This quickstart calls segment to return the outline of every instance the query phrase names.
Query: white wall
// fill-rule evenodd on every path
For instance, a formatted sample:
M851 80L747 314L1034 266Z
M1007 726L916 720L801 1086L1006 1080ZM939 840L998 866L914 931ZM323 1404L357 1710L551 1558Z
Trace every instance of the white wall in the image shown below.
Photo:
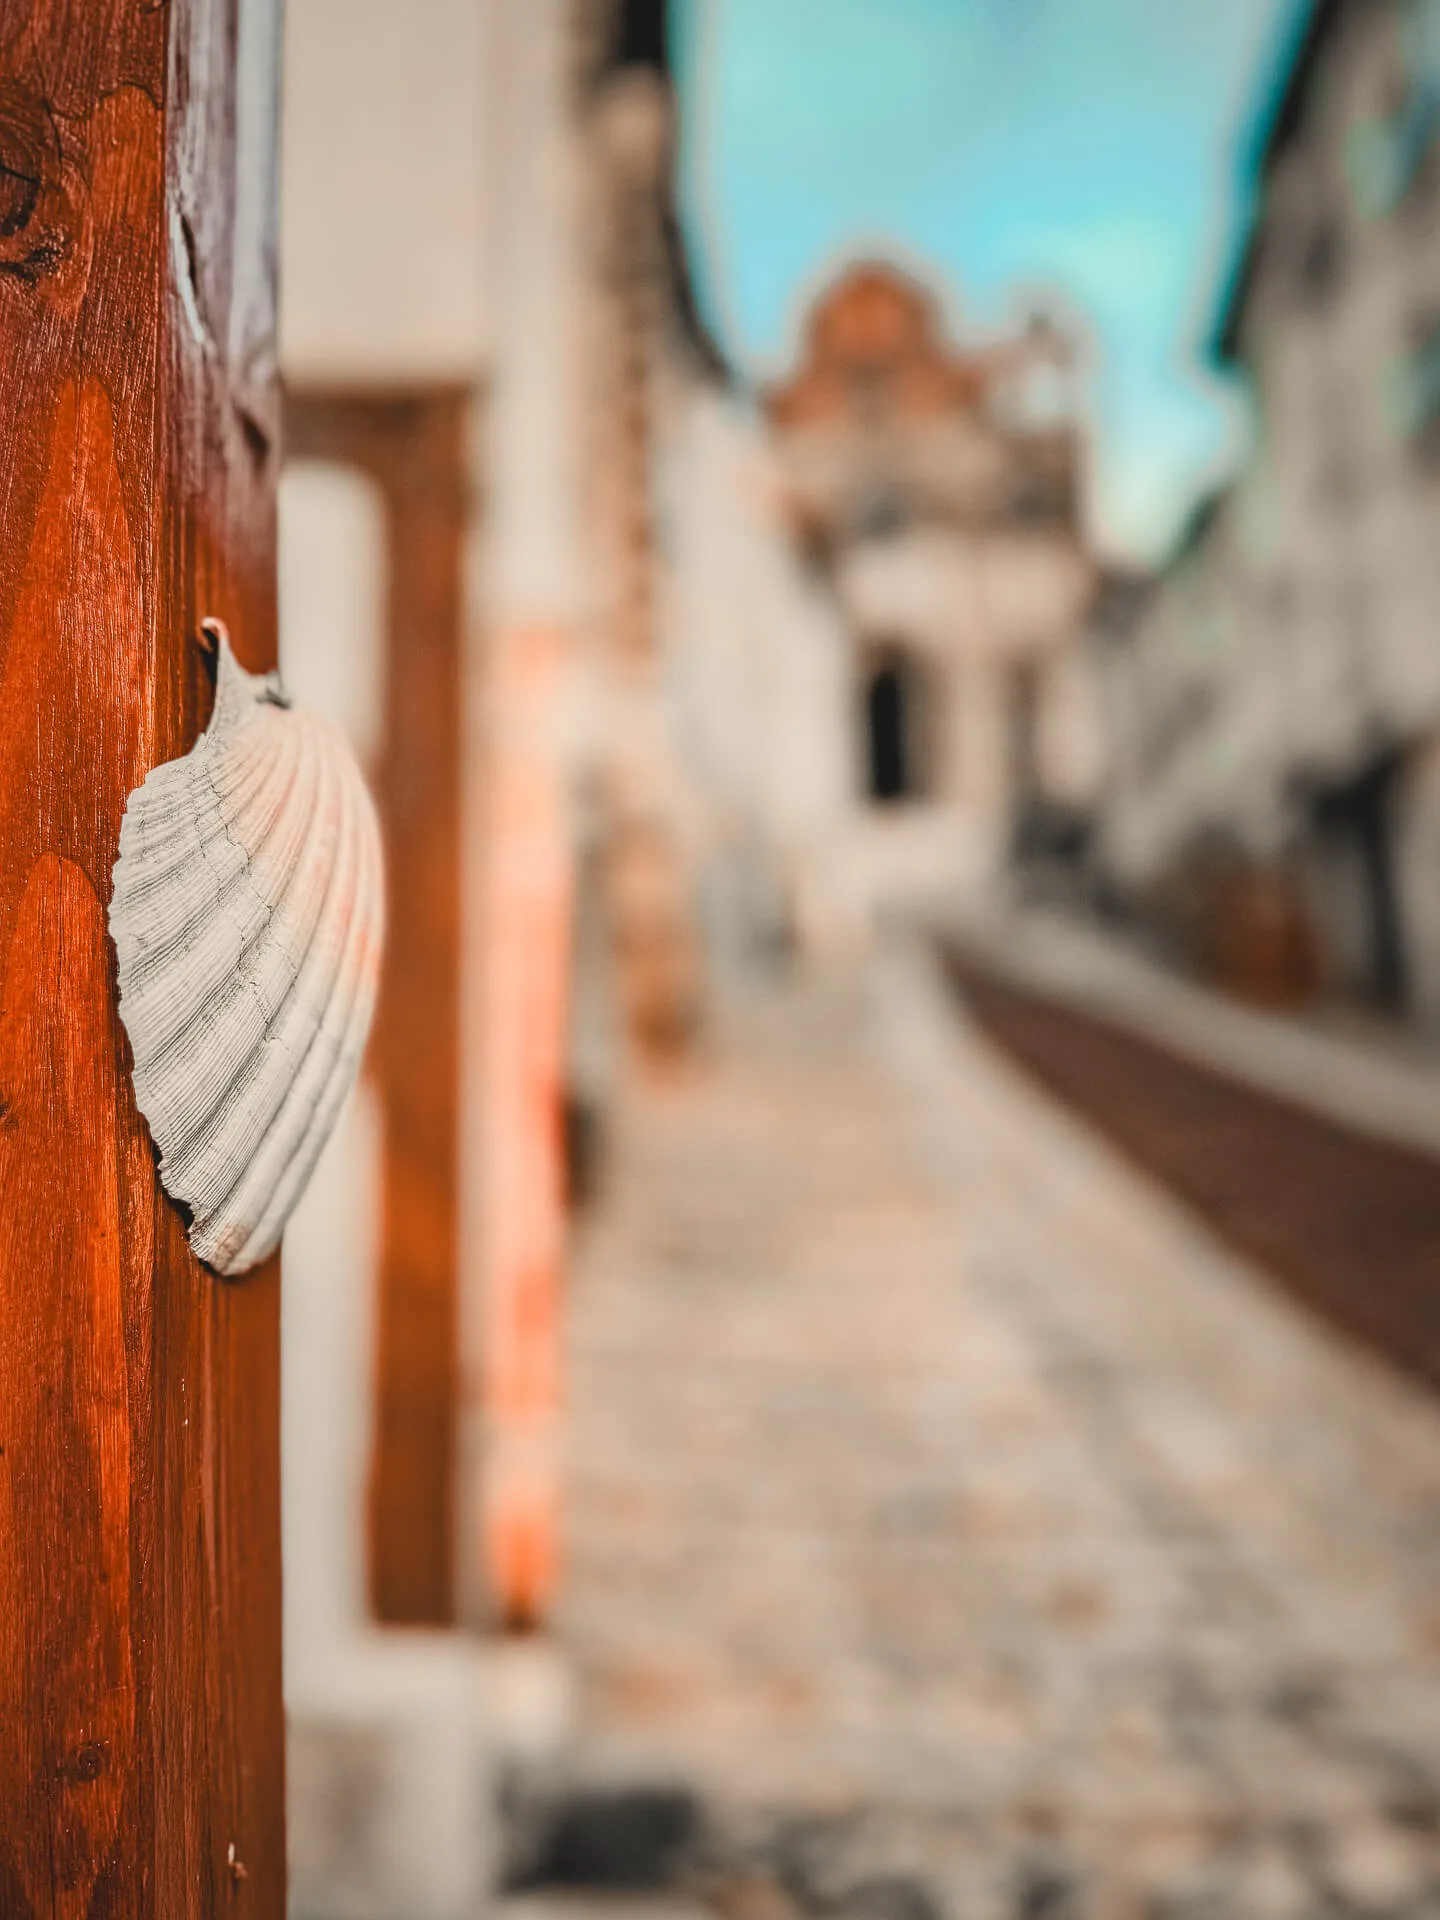
M745 939L739 920L767 911L766 887L778 887L817 940L827 938L826 923L850 915L840 898L839 837L856 813L857 764L853 734L850 640L830 596L801 566L776 513L774 475L760 425L745 405L702 383L678 387L672 398L659 468L659 535L665 583L661 611L666 701L676 757L690 783L702 873L707 875L711 915L737 923L710 929L723 945Z
M286 0L281 173L280 349L283 368L293 378L467 377L482 367L490 329L484 270L488 7L484 0Z

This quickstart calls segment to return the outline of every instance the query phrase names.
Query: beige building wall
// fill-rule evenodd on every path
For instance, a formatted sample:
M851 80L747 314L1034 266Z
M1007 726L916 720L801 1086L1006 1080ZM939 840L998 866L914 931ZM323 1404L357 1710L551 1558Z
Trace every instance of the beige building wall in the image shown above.
M685 769L702 908L717 961L743 962L745 951L792 919L808 945L826 947L847 938L856 907L843 863L844 835L856 811L846 630L832 599L797 561L775 513L776 477L762 426L748 403L701 379L677 383L656 465L663 558L659 616L660 674L677 763Z
M285 31L282 148L280 352L287 377L333 380L475 376L483 369L492 328L492 308L484 265L492 123L490 108L490 0L288 0Z

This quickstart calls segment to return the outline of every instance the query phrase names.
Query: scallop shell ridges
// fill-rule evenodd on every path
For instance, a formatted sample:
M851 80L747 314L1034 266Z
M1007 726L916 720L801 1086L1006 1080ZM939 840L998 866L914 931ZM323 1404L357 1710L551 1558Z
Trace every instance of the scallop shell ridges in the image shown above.
M197 1256L223 1275L243 1273L275 1248L358 1070L374 1006L383 922L383 887L379 832L370 796L344 736L324 718L285 707L268 681L241 668L221 630L212 723L187 756L156 768L128 799L114 872L109 925L118 956L120 1014L132 1046L136 1099L160 1151L160 1176L167 1193L191 1211L190 1243Z

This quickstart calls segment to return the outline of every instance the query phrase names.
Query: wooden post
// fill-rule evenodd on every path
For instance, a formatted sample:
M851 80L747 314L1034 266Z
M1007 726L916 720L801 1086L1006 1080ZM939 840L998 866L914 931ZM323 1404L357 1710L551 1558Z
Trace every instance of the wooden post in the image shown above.
M209 691L195 632L205 614L224 618L247 667L269 666L274 654L273 125L276 24L272 0L8 0L0 17L0 608L0 1913L15 1920L239 1915L279 1920L284 1911L277 1262L238 1282L217 1281L190 1256L182 1220L158 1189L153 1146L134 1101L105 919L122 810L148 769L187 750L207 714Z
M389 926L372 1060L380 1101L384 1142L381 1245L376 1318L375 1422L369 1497L369 1581L373 1614L385 1623L444 1625L454 1622L455 1483L459 1387L458 1254L461 803L463 591L468 485L467 425L475 396L466 385L429 384L373 390L307 390L287 395L287 452L352 467L368 475L382 491L386 518L385 730L377 783L387 850Z

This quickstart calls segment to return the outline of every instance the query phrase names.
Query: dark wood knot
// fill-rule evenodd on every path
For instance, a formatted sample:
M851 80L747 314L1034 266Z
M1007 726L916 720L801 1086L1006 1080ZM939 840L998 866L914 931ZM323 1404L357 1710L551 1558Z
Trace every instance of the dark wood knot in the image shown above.
M15 84L0 84L0 274L32 284L60 266L70 252L75 214L65 184L64 156L57 124L43 100Z

